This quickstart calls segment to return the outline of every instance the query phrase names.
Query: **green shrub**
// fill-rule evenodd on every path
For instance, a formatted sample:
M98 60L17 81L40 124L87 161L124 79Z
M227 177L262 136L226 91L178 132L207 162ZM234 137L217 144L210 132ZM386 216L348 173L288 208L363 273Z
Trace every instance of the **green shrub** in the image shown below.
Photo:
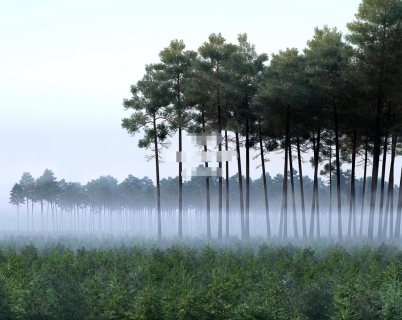
M142 291L137 295L133 303L133 307L134 311L133 312L132 319L141 320L146 320L150 319L159 320L165 319L163 308L163 303L161 299L161 296L158 290L149 283L144 286Z
M13 318L12 312L8 297L7 298L5 283L4 279L0 278L0 319L8 320Z

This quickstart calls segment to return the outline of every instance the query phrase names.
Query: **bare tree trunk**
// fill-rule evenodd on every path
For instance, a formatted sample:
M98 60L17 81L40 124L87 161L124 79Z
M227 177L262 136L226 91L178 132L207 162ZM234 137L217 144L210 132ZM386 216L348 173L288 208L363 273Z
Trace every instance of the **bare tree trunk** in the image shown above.
M226 178L225 182L226 192L226 222L225 220L226 226L226 239L230 238L229 237L229 194L229 163L230 162L226 161ZM226 151L228 151L228 140L227 131L225 128L225 135L226 147Z
M178 237L181 239L183 236L183 229L182 225L183 215L183 209L182 188L182 163L180 160L179 165L179 174L178 178L179 190L179 196L178 221L179 219L178 226ZM182 130L180 124L178 129L179 135L179 152L182 152Z
M306 224L305 209L304 189L303 183L302 164L300 148L300 141L298 136L296 141L297 143L298 160L299 174L300 189L301 203L302 216L303 236L305 238L307 238Z
M40 200L41 206L41 231L44 231L44 222L43 207L43 201L42 199Z
M387 157L388 141L388 127L385 133L383 149L383 157L382 168L381 179L380 194L379 213L378 234L378 238L382 238L382 233L383 215L384 197L385 183L386 161ZM390 105L388 109L387 124L389 124L390 116Z
M179 213L178 211L179 219L178 234L179 238L183 238L183 206L182 187L183 183L182 174L182 163L180 160L179 165L179 174L178 178L179 190ZM176 76L177 86L177 93L176 91L178 105L179 119L178 134L179 132L179 152L182 152L182 118L181 101L180 92L181 94L180 81L180 74L179 72Z
M368 150L368 135L366 135L365 146L364 165L363 184L362 191L361 210L360 226L359 235L360 239L362 236L363 218L364 214L365 202L365 192L366 184L367 170Z
M245 224L244 209L243 188L243 182L242 178L243 178L242 174L241 161L240 151L239 134L237 130L235 133L236 141L237 161L238 170L239 188L240 213L241 217L241 231L242 239L246 239L245 230Z
M222 192L223 184L222 177L220 174L218 182L219 192L218 213L218 239L222 241L222 229L223 225L222 220ZM218 131L221 136L222 131L221 112L220 100L219 85L218 88ZM219 143L219 151L222 151L222 143ZM222 161L219 161L219 168L222 169Z
M206 205L207 225L207 238L209 242L211 238L211 217L210 198L210 189L209 178L206 178ZM204 134L206 132L205 125L205 112L206 111L202 110L202 125ZM208 146L204 145L204 152L207 152L207 147ZM208 162L205 162L205 167L208 168Z
M390 239L393 239L394 237L394 220L393 216L394 210L394 177L392 177L392 185L390 193L390 207L389 211L390 223Z
M87 207L85 205L84 217L83 226L83 230L85 233L86 229L86 225L87 213Z
M285 147L284 154L285 152L284 168L283 175L282 198L282 208L281 212L280 231L280 238L282 235L282 226L283 228L283 237L287 239L287 204L288 200L287 195L287 179L288 163L288 159L289 137L289 111L290 107L288 104L287 108L286 123L285 143Z
M401 167L401 172L399 188L398 202L396 216L395 230L394 237L395 239L399 239L400 235L401 216L402 206L402 169Z
M52 222L53 228L53 232L55 232L55 227L54 212L54 206L52 201L51 206Z
M269 211L268 194L266 178L265 165L264 153L262 140L261 127L260 119L258 120L259 130L259 140L260 150L261 160L262 174L264 189L264 196L265 212L266 220L267 238L270 239L271 237L270 219L269 215Z
M56 201L54 205L55 213L56 227L56 231L60 231L60 222L58 217L58 213Z
M392 226L393 220L393 195L394 189L393 191L394 183L394 167L396 151L397 137L396 133L392 135L391 154L391 161L389 175L388 183L387 198L386 204L384 221L382 233L384 238L386 238L387 234L387 226L388 218L389 210L391 214L390 219L390 237L392 240L393 236L393 224Z
M375 130L373 159L371 187L370 204L369 222L368 231L368 238L373 241L374 235L374 218L376 203L378 176L379 165L380 151L381 135L380 128L380 119L382 104L382 97L381 92L378 99L376 115L375 118Z
M317 223L317 237L320 238L320 212L319 203L318 184L318 177L317 175L315 190L316 196L315 195L316 205ZM318 164L319 159L320 143L321 132L319 128L317 138L317 155L316 159L317 159L316 165L317 169L317 174L318 176L318 168L319 162Z
M316 196L315 191L315 182L316 164L316 160L315 162L316 154L316 142L314 132L313 133L312 139L313 145L313 153L314 161L314 177L312 197L312 201L311 212L310 221L309 238L313 239L314 225L314 218L316 201L315 196Z
M294 224L293 223L294 232L294 237L297 238L298 238L297 218L296 209L295 195L294 184L293 172L292 155L292 147L290 143L289 145L289 158L290 178L291 185L292 199L293 218Z
M245 127L246 133L246 146L245 144L246 150L246 203L245 218L246 238L248 239L250 235L249 232L250 232L249 227L249 223L250 195L250 162L249 147L250 149L249 140L249 122L248 115L247 113L246 119L246 123ZM246 106L246 112L248 112L248 94L246 90L245 104Z
M27 195L26 199L27 203L26 202L27 208L27 230L29 233L29 198Z
M318 171L319 151L320 139L320 135L321 133L319 128L317 134L317 139L313 138L314 160L314 179L313 194L311 214L310 221L310 238L313 238L314 228L314 216L317 215L317 237L320 237L319 220L318 216L319 214L319 210L318 187Z
M330 238L332 234L332 145L330 145L329 164L329 188L330 193L329 210L329 231L328 233Z
M354 219L353 224L354 228L353 235L356 236L356 229L355 208L355 166L356 160L355 162L356 156L356 143L357 135L356 130L355 128L353 135L352 150L352 154L351 183L349 207L349 214L348 233L348 237L351 238L352 218L353 215Z
M339 136L338 121L338 117L336 99L335 94L334 97L334 113L335 133L335 137L336 159L336 164L337 186L337 201L338 223L338 238L341 243L342 241L342 224L341 199L341 195L340 174L340 165L339 144Z
M162 239L161 218L161 212L160 191L160 185L159 166L159 162L158 145L157 141L156 120L156 114L154 111L153 116L153 122L154 136L155 154L155 158L156 178L156 182L157 202L157 210L158 230L158 240Z
M102 229L102 218L101 220L102 214L102 206L99 211L99 230L101 233ZM71 221L70 224L71 226Z
M287 184L288 176L287 170L288 172L288 155L286 143L285 144L285 160L283 164L283 170L282 191L282 197L281 214L279 222L279 238L287 238L287 221L288 199L288 188Z
M34 201L32 197L31 200L31 208L32 224L32 231L34 231L34 211L33 213Z

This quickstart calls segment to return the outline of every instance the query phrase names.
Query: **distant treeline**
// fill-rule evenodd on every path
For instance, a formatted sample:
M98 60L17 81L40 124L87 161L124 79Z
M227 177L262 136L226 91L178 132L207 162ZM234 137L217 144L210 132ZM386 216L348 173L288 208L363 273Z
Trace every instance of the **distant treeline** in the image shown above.
M18 214L21 206L25 207L27 218L24 225L28 224L28 229L34 227L34 215L40 215L40 225L35 229L56 231L67 230L107 230L116 229L129 230L128 224L133 223L132 218L139 215L147 216L156 210L156 186L149 177L138 178L130 175L124 180L120 182L112 176L102 176L83 185L77 182L66 182L65 179L58 180L52 170L46 169L42 176L35 179L30 173L24 172L19 182L15 183L10 193L10 202L16 206ZM205 177L193 177L183 183L183 211L192 210L201 215L206 215ZM178 177L161 179L161 205L163 214L173 216L177 213L178 205ZM266 177L271 213L278 214L282 206L283 175L279 174L273 177L267 172ZM251 201L250 209L253 213L264 212L264 197L263 178L250 179ZM229 216L240 212L239 203L238 176L234 175L229 178ZM335 204L334 198L330 207L330 186L319 178L319 194L322 212L329 212ZM213 212L218 212L218 178L210 178L211 208ZM342 195L345 204L350 196L350 171L341 171L342 180L341 189L345 191ZM362 194L363 178L356 179L357 199L361 207L370 200L367 193L363 202ZM311 199L313 191L313 180L305 175L303 180L305 196ZM294 191L297 214L300 214L300 185L294 184ZM299 173L294 169L293 175L296 180ZM395 186L393 192L398 193L399 188ZM224 193L226 196L226 183L224 183ZM289 207L291 208L291 198L289 198ZM108 225L102 226L101 220Z

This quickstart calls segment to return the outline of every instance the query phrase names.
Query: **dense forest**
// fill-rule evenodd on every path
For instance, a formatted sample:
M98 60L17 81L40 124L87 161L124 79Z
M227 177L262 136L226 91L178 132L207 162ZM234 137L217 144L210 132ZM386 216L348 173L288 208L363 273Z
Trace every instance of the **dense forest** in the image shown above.
M7 319L240 319L363 319L367 320L376 319L392 320L401 319L402 309L402 252L397 246L389 244L363 246L346 243L342 246L321 240L311 246L301 247L288 244L277 245L250 241L213 241L208 244L198 239L186 239L187 244L178 244L158 242L158 246L147 241L133 244L133 239L110 238L101 240L70 237L63 237L50 241L42 236L20 236L0 241L0 319ZM33 240L36 245L25 243Z
M52 170L46 169L42 175L35 179L29 172L24 172L19 182L14 185L11 194L18 214L23 213L20 224L22 230L37 231L65 232L70 231L97 231L111 232L115 231L134 232L139 226L141 218L143 223L152 216L155 211L156 188L152 180L147 177L139 178L130 175L121 182L111 176L102 176L83 185L77 182L66 182L65 179L57 180ZM192 212L201 218L205 215L206 209L204 184L206 179L202 177L194 177L183 183L183 208L187 215ZM162 217L166 220L172 219L177 211L178 188L177 190L178 177L161 179L161 191ZM271 197L270 206L273 212L280 212L283 176L279 174L273 177L266 173L267 190ZM252 213L260 213L264 211L264 189L262 176L258 179L250 179L251 201L250 209ZM323 212L329 213L330 207L330 186L319 178L319 193ZM211 202L211 211L216 214L218 210L218 178L210 178ZM350 171L342 171L341 180L342 199L345 204L349 198L350 178ZM237 175L229 177L229 198L234 199L238 198L239 193L237 179ZM367 193L363 202L361 195L364 178L356 179L356 187L359 191L356 200L361 206L370 200ZM305 197L312 197L314 183L307 175L303 179ZM236 201L231 207L231 213L232 219L236 219L240 211ZM296 184L294 189L296 197L296 207L300 209L300 187ZM295 169L293 175L296 180L298 175ZM226 182L222 188L226 195ZM399 193L396 185L394 193ZM336 205L333 198L331 206Z
M98 183L119 185L115 179L107 177L88 183L85 187L60 181L50 197L43 191L30 196L27 186L34 179L28 175L13 187L11 194L11 204L40 203L42 224L44 225L43 202L47 202L53 217L59 205L63 213L82 214L80 197L87 195L90 211L95 209L110 217L110 223L121 225L129 208L140 207L143 214L156 214L158 237L162 237L162 215L167 212L177 217L178 236L183 237L183 213L191 206L205 213L207 238L211 238L211 216L216 209L218 238L229 235L229 221L232 213L239 212L242 239L250 238L250 219L254 209L264 213L267 238L272 236L271 219L279 212L279 237L287 237L292 225L293 236L307 237L320 236L320 217L323 211L335 214L336 235L338 239L365 234L370 238L400 237L402 192L395 193L395 158L401 154L402 117L402 2L398 0L365 0L360 5L354 21L347 24L348 32L345 36L335 28L316 28L303 53L292 47L272 55L258 54L254 45L249 42L246 34L239 34L237 43L227 43L222 34L212 34L196 51L188 50L182 40L174 40L159 53L160 61L146 66L144 77L131 87L131 98L123 100L124 109L134 112L122 121L122 127L133 135L143 133L137 146L153 151L147 159L155 162L155 189L148 178L140 179L118 196L125 199L115 208L108 199L113 199L112 195L95 192ZM237 157L238 172L229 173L227 160L218 162L226 176L215 179L209 176L183 183L182 162L178 162L177 177L165 181L160 179L160 160L163 149L169 148L170 138L178 139L178 152L182 152L183 132L192 133L219 133L224 137L217 150L245 150L245 159ZM267 154L274 151L283 153L283 175L272 178L268 175ZM250 178L250 149L255 149L261 161L261 180L253 182ZM303 176L303 157L313 155L309 162L315 167L312 182ZM64 189L80 195L76 200L57 200L58 189ZM364 173L362 180L356 180L355 175L357 165L362 165ZM76 202L69 211L63 209L70 201ZM328 187L324 187L318 175L323 175ZM343 220L348 219L348 230L343 230ZM56 186L55 178L42 176ZM129 180L138 178L130 177L120 185L130 185ZM363 232L363 216L369 220ZM138 192L137 184L147 191ZM272 185L281 180L281 188ZM139 197L143 192L150 192L146 197ZM195 197L189 190L198 189ZM246 169L242 173L242 160ZM177 191L172 187L174 181Z

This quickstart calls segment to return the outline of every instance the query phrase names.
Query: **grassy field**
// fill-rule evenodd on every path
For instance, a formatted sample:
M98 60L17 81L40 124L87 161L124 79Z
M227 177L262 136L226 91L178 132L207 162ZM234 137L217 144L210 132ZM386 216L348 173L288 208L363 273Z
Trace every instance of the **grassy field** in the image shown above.
M9 235L0 238L0 319L402 319L402 252L399 244L345 242L341 245L330 239L299 242L284 242L277 239L266 243L262 238L241 243L235 237L226 242L207 242L201 239L166 239L163 243L143 238L117 237L96 237L86 238L78 236L48 237L36 235L15 236Z

